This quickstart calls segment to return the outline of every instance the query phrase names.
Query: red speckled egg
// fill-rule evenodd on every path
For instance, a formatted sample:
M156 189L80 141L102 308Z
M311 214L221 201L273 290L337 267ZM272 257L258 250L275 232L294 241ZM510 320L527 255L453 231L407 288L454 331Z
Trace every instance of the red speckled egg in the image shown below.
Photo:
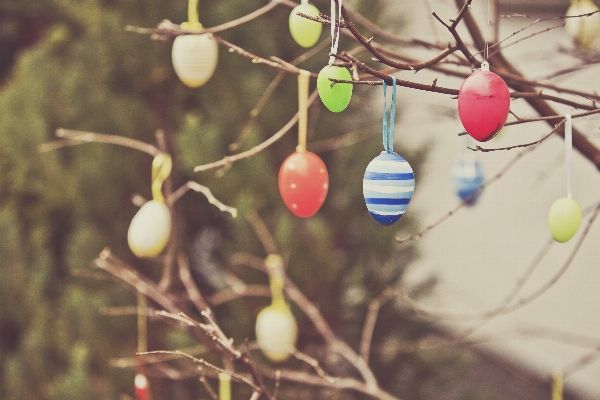
M135 394L137 400L150 400L150 396L149 387L148 381L144 374L138 373L135 377L134 383L135 387Z
M505 123L508 116L510 105L510 95L507 85L501 77L491 71L483 69L483 70L476 72L466 79L459 90L458 101L458 110L460 119L464 127L468 134L478 141L483 142L490 140L501 130Z
M311 152L304 151L291 154L284 162L281 167L279 174L279 187L280 193L284 202L290 211L298 217L305 218L312 216L320 209L326 198L328 190L329 184L328 172L324 163L318 156Z

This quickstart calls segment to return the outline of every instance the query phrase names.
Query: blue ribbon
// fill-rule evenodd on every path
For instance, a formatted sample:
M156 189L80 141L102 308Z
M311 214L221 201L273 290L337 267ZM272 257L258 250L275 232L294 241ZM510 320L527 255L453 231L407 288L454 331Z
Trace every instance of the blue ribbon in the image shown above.
M383 112L383 146L388 154L393 154L394 132L395 121L396 105L396 78L392 76L391 77L393 83L392 90L392 97L390 113L389 124L389 130L388 127L387 104L387 98L386 94L387 90L387 84L385 80L383 82L384 107Z

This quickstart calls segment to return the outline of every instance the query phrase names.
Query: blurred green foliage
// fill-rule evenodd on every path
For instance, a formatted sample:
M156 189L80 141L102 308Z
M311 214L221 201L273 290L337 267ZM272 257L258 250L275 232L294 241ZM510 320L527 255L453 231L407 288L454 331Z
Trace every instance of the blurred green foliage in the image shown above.
M126 246L126 230L137 208L130 201L132 193L150 197L150 157L130 149L103 144L86 144L40 153L40 145L52 141L57 127L114 134L154 143L156 130L164 128L177 166L174 178L176 186L192 178L209 187L220 200L241 210L237 220L221 213L198 194L186 194L177 205L184 218L183 244L188 251L198 284L208 295L221 287L228 257L237 252L249 252L262 257L266 255L244 215L254 210L265 220L288 264L289 275L319 307L336 332L356 347L368 302L388 286L401 281L404 270L417 255L414 246L394 247L394 236L415 226L411 212L392 228L379 227L365 211L361 182L365 166L381 151L379 90L357 87L349 110L334 116L317 103L310 111L315 130L308 143L368 127L374 135L359 144L320 153L330 172L330 192L321 212L306 221L294 217L284 206L277 189L277 172L282 162L296 147L293 131L266 151L223 170L193 174L193 167L229 155L228 145L236 141L251 110L277 72L221 49L216 75L200 90L187 89L177 80L170 63L170 43L152 42L148 36L124 31L126 25L151 27L167 17L178 24L186 19L187 3L183 0L17 0L0 2L0 17L7 28L0 33L3 49L0 101L0 318L0 399L117 399L122 392L132 395L134 369L124 371L108 366L111 358L132 357L136 349L135 318L100 316L101 307L135 304L135 296L115 283L89 278L95 272L89 264L105 246L146 274L158 278L162 267L156 262L136 260ZM436 357L418 352L405 352L397 341L417 341L428 328L392 305L385 307L377 326L371 362L388 390L410 399L421 399L448 379L448 368L462 359L457 352L442 352ZM224 38L256 54L291 60L303 52L287 34L288 9L280 6L268 15L222 34ZM296 78L288 75L278 87L240 150L246 150L270 137L296 112ZM224 330L239 343L253 336L254 317L268 299L236 300L215 310ZM237 18L259 7L264 2L208 0L200 3L200 20L208 27ZM155 398L190 399L205 394L196 380L177 382L154 379ZM150 324L150 348L159 349L193 344L187 337L158 324ZM314 327L297 311L301 331L299 348L317 358L324 352ZM349 393L340 394L284 385L281 398L353 398ZM361 1L360 10L375 21L383 10L383 0ZM250 282L266 283L266 277L238 266L230 271ZM326 49L300 66L318 72L328 58ZM402 151L418 173L425 152L409 153ZM349 367L328 359L320 359L331 372Z

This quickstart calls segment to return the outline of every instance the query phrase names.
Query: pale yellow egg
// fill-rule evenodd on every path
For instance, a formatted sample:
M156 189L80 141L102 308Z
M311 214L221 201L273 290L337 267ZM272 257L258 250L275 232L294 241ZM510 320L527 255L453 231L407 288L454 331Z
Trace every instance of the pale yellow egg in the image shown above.
M298 331L296 322L290 310L287 306L276 306L272 305L262 310L257 316L256 325L256 334L258 346L266 357L273 362L277 363L285 361L295 349L297 339Z
M169 240L171 232L171 216L169 208L162 202L151 200L144 204L133 218L128 231L128 239L129 247L136 256L141 257L156 257L164 250Z
M172 58L174 69L181 81L186 85L193 88L199 87L205 84L213 74L217 65L218 55L218 44L207 34L201 34L197 35L188 35L178 36L173 43Z

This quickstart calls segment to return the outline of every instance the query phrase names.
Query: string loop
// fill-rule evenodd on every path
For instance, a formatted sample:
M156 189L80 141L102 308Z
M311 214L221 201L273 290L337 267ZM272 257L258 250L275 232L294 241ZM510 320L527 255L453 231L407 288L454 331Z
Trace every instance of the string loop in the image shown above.
M164 203L164 197L162 193L162 186L163 184L169 176L172 170L172 159L170 155L165 153L160 153L153 159L152 166L152 180L151 184L152 194L153 200Z
M396 79L394 76L390 76L392 80L392 97L389 121L389 127L388 127L387 104L387 84L385 80L383 82L384 107L383 110L383 127L382 131L383 139L383 146L385 151L389 154L393 154L394 132L395 123L396 103Z
M336 22L336 0L331 0L331 16L330 20L331 34L331 39L332 43L330 52L331 54L329 58L329 65L333 64L335 60L335 56L332 54L337 54L341 24L341 20L342 0L337 0L338 5L337 14L337 25ZM336 29L336 24L337 26L337 32Z
M567 197L572 199L572 119L570 114L566 114L565 119L565 134L564 138L565 142L566 169L567 177Z

